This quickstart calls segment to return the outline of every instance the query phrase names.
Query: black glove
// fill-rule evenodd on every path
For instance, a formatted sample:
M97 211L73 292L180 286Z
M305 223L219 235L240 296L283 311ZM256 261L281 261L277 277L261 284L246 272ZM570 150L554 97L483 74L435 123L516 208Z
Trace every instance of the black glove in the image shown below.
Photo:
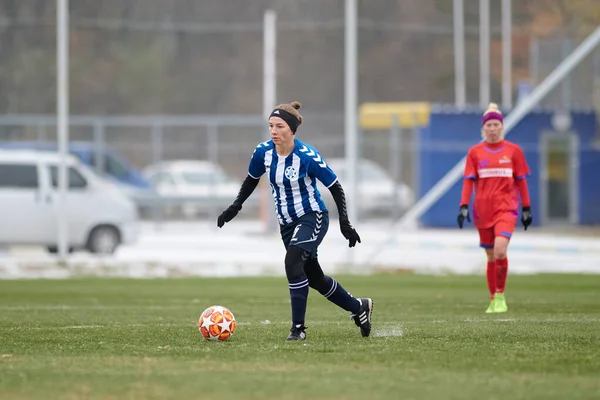
M349 247L354 247L357 242L361 244L361 240L359 235L355 229L348 220L340 220L340 226L341 232L345 238L349 241Z
M238 213L241 210L242 206L234 203L221 213L217 220L217 226L220 228L224 226L224 224L232 220Z
M522 210L521 221L524 227L525 232L526 231L528 227L532 223L532 219L530 207L522 207Z
M464 222L465 218L468 222L471 222L471 219L469 213L468 205L461 205L460 208L459 214L457 218L458 225L461 230L463 227Z

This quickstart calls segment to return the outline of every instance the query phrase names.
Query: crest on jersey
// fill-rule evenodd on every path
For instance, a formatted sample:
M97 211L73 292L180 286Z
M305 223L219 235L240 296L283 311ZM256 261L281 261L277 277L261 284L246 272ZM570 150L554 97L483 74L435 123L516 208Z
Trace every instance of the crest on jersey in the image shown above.
M286 177L291 180L297 178L298 174L297 170L292 166L290 166L286 168L284 172L285 177Z
M489 160L487 159L482 159L484 160L480 160L478 164L479 166L479 168L484 168L488 166L489 164Z
M505 155L505 156L502 157L499 161L500 164L511 163L511 159Z

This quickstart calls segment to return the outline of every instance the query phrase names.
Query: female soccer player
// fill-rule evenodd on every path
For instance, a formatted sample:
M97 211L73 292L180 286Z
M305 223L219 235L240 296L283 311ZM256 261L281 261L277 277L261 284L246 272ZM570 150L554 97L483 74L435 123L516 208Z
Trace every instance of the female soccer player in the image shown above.
M483 115L482 142L470 148L467 155L458 223L461 230L465 219L470 222L469 205L473 187L475 187L475 196L473 208L474 224L478 228L480 239L480 246L484 248L487 256L487 279L491 302L485 313L502 313L508 311L504 293L508 269L507 248L515 227L518 214L518 194L520 194L522 209L521 221L525 230L532 222L529 193L526 178L530 172L522 150L519 146L504 139L503 116L495 103L491 103Z
M280 226L280 233L286 250L285 269L290 291L292 315L292 327L286 340L304 340L306 336L305 317L309 287L315 289L329 300L350 313L364 338L370 335L373 300L368 298L357 299L350 294L334 279L324 274L317 257L317 249L328 229L329 221L328 212L317 187L316 179L322 182L331 192L338 209L341 233L349 242L349 247L353 247L362 240L349 221L343 189L336 176L316 149L298 140L294 135L304 120L298 111L301 105L298 101L290 104L280 104L271 113L269 119L270 140L259 144L254 151L249 164L248 173L234 202L218 218L217 224L220 228L235 217L241 209L244 202L255 189L261 176L267 172Z

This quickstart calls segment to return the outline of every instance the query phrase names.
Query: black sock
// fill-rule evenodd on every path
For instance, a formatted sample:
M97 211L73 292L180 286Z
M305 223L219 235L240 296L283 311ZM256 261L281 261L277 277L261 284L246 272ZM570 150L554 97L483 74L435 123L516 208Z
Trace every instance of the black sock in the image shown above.
M341 286L336 280L328 276L324 277L327 282L328 291L322 294L329 300L343 309L352 313L356 314L360 308L361 304L359 300L354 297Z

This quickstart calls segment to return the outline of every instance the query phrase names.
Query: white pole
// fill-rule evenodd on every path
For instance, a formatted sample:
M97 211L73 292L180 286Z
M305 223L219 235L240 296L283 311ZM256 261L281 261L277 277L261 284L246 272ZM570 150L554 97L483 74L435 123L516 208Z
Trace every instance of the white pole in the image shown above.
M512 51L511 47L512 41L512 21L511 0L502 0L502 106L507 110L512 107Z
M480 0L480 39L480 47L480 107L483 109L487 108L490 101L490 5L489 0Z
M579 64L589 55L600 42L600 26L586 38L569 56L565 58L551 74L525 98L521 101L507 117L504 122L506 135L525 116ZM393 226L392 230L404 229L414 227L418 219L450 189L463 175L465 160L465 156L442 178ZM383 248L393 241L393 235L390 235L389 239L377 248L369 257L370 263L374 263L377 256Z
M263 49L263 114L267 119L276 103L276 11L269 9L264 12ZM268 130L265 137L270 138Z
M68 179L66 161L68 154L69 128L69 40L68 31L69 33L69 4L68 0L57 0L57 113L58 147L60 158L58 173L59 192L58 201L58 249L59 259L65 260L68 253L68 233L67 214L66 195L68 184Z
M346 0L345 5L345 113L345 152L347 168L347 185L344 190L347 192L348 204L347 202L349 218L357 218L357 198L356 193L358 188L357 181L358 145L358 131L357 114L358 110L357 89L357 0Z
M266 120L276 104L276 32L276 23L277 16L275 11L271 9L267 9L264 14L263 37L263 114ZM271 207L270 207L272 199L270 193L270 185L264 184L260 192L261 196L261 209L260 207L261 219L265 225L265 230L269 231L274 228L275 222ZM265 128L265 140L270 140L270 135L267 128Z
M455 77L455 105L457 109L462 110L466 107L466 79L465 56L464 16L464 7L463 0L454 0L453 4L454 34L454 55Z

